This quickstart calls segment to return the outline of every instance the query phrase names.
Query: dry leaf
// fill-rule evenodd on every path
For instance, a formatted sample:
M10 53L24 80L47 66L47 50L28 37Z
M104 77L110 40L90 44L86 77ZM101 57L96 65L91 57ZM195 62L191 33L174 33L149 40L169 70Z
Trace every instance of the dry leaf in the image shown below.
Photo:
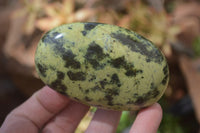
M52 17L42 18L36 21L36 27L43 31L47 31L53 28L54 27L59 26L57 25L61 25L61 22L63 22L62 18L59 16L57 17Z
M76 21L83 21L95 15L96 14L96 10L94 9L86 8L85 8L78 10L74 15L75 22Z
M199 124L200 122L200 101L199 103L200 99L200 69L199 71L200 63L200 59L194 60L192 60L184 56L181 56L179 61L180 65L181 68L186 80L188 86L188 90L190 95L193 102L194 107Z

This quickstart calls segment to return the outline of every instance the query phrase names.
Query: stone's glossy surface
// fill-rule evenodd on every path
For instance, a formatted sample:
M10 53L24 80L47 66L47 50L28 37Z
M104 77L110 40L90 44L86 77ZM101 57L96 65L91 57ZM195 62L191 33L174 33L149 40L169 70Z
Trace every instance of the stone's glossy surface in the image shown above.
M169 72L167 63L165 58L158 48L156 48L154 44L143 37L134 32L117 26L99 23L73 23L60 26L51 30L44 35L40 41L36 52L35 59L36 69L42 81L52 88L74 100L90 105L106 109L121 110L136 110L150 105L158 101L165 91L169 78Z

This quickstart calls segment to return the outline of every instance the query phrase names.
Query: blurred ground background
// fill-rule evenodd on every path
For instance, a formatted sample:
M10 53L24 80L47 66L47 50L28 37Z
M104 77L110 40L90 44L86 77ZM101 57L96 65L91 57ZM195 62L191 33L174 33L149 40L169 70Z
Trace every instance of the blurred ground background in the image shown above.
M200 132L199 128L200 120L200 32L200 0L112 0L5 0L0 0L0 88L0 123L1 125L6 115L14 108L20 104L29 97L36 91L44 85L39 79L35 71L34 62L34 55L37 44L41 36L50 29L61 24L81 21L99 22L113 24L133 30L154 42L165 54L169 64L170 72L170 80L169 85L162 99L159 101L164 111L163 119L158 132L161 133L196 133ZM124 111L118 129L118 133L126 133L134 119L136 112L128 112ZM76 133L83 133L95 111L95 108L92 108L85 117L77 129Z

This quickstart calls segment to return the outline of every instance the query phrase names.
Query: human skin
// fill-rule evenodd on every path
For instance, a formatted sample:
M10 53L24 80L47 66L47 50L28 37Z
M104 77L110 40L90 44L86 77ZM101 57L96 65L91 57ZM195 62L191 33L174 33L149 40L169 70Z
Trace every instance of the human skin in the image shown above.
M89 109L89 106L83 105L83 104L72 101L68 98L58 93L49 87L46 86L41 89L35 93L26 101L21 105L9 113L2 125L0 129L0 133L36 133L40 132L45 133L73 133L76 129L79 123ZM157 102L155 104L149 107L140 110L130 130L130 133L156 133L162 118L162 111L161 107ZM120 111L116 111L108 110L98 109L95 114L90 124L85 132L88 133L115 133L118 124L120 119L121 113Z

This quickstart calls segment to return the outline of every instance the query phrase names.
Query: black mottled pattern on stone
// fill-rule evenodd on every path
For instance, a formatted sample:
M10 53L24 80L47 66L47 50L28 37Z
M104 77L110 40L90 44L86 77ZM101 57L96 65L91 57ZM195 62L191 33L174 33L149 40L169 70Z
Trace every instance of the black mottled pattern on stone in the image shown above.
M138 99L133 103L137 105L141 105L145 103L147 101L143 98L145 97L138 97Z
M105 53L104 55L103 50L96 42L93 41L90 45L89 43L89 46L87 50L86 56L87 58L92 57L96 57L96 59L101 60L105 57Z
M90 79L87 81L91 82L95 80L96 79L96 75L92 75Z
M82 81L86 80L86 74L82 72L76 72L68 71L67 74L70 80L75 81Z
M120 91L118 88L110 88L112 89L108 89L105 91L106 93L107 94L116 96L119 95Z
M167 83L168 78L168 74L166 75L165 76L162 81L161 83L164 85Z
M56 71L56 70L55 66L51 65L49 65L48 68L52 71Z
M105 85L109 84L107 83L109 82L103 80L99 82L101 86L101 88L105 89Z
M97 85L93 87L90 89L90 90L94 92L97 91L101 91L103 89L99 86Z
M119 95L120 91L118 88L112 88L110 89L106 89L105 92L105 99L109 102L107 104L111 106L115 105L113 103L113 97Z
M86 36L87 32L88 31L81 31L82 35L85 36Z
M88 33L98 25L102 23L84 23L84 30L82 31L81 32L83 36L86 36L87 34Z
M150 89L155 89L155 84L152 82L150 86Z
M157 97L160 93L157 89L156 87L153 91L149 92L150 96L151 94L153 98Z
M112 100L108 100L108 103L106 103L110 106L113 106L114 105ZM111 98L112 98L112 97L111 96Z
M87 94L91 91L88 89L87 89L85 90L85 94Z
M153 50L149 51L146 44L140 43L136 41L131 37L128 35L127 35L120 33L112 33L111 36L119 41L124 45L128 46L132 51L137 52L138 52L143 55L146 56L146 60L149 61L153 61L157 63L161 63L163 60L164 59L160 51L155 47L153 47ZM146 39L145 40L148 42Z
M105 65L104 64L100 64L100 61L106 57L107 56L103 53L103 49L97 44L93 41L94 42L90 43L86 53L85 58L93 67L95 69L100 69L104 68Z
M135 35L138 39L147 40L147 39L142 36L138 34L135 34ZM151 46L153 44L149 41L146 41L147 45Z
M130 69L126 71L125 75L128 76L134 76L135 78L136 75L140 73L141 75L143 72L143 70Z
M120 81L118 75L116 73L112 75L111 79L111 83L115 83L116 84L120 83Z
M169 74L168 73L168 66L166 65L163 69L164 76L165 75Z
M65 93L63 94L68 95L66 93L67 87L64 85L63 85L61 81L63 80L58 79L52 82L52 83L48 85L49 87L60 92L61 93Z
M57 77L58 79L63 80L65 76L65 74L63 72L57 71Z
M96 27L96 26L100 24L101 23L85 23L84 25L84 29L87 30L91 30Z
M103 89L107 88L104 86L109 85L114 85L115 84L116 85L116 89L115 90L117 89L117 91L119 86L120 88L121 84L118 76L115 72L111 77L110 81L106 80L108 79L104 79L100 81L99 82L101 88ZM107 92L107 89L106 90Z
M61 34L62 33L56 32L48 32L47 35L46 33L42 39L46 46L46 44L52 44L51 47L52 45L52 50L54 51L56 55L60 55L65 62L66 62L65 67L69 67L69 66L75 69L79 69L80 67L80 62L79 62L74 59L76 55L74 54L73 53L71 50L67 50L67 52L63 45L68 41L66 40L65 40L63 36L62 36L58 38L54 38L57 36ZM69 41L68 43L70 43Z
M111 63L112 66L116 68L124 68L126 70L125 74L126 76L130 76L134 77L135 76L138 74L144 73L142 72L144 71L135 69L133 63L129 63L126 61L124 56L121 57L119 57L115 59L110 59L112 60L108 63Z
M145 99L149 100L149 99L157 97L160 93L156 86L153 84L152 83L151 90L148 92L143 94L143 97L145 97Z
M36 61L36 65L40 73L43 77L46 77L46 71L48 70L47 66L46 66L43 64L37 63Z
M169 73L168 72L168 68L167 63L166 65L163 69L163 72L165 76L164 77L161 83L164 85L166 84L168 79Z
M112 102L113 98L112 95L108 94L107 95L106 93L105 98L108 102L107 104L111 106L113 106L113 100Z
M127 102L127 104L134 104L140 106L144 105L146 102L153 98L156 98L160 93L156 86L155 87L154 83L151 83L151 90L148 92L141 95L135 94L133 95L134 99L138 99L134 101L129 99Z
M73 97L76 101L80 101L80 99L76 97Z
M93 99L90 98L86 96L83 98L88 102L92 101Z
M79 62L74 59L76 55L74 54L73 54L71 50L67 50L66 52L66 50L63 46L66 42L66 41L63 36L62 36L58 38L54 38L57 36L62 33L56 32L48 32L42 39L45 44L52 44L52 49L55 53L56 55L60 55L62 58L66 63L65 67L69 67L69 66L75 69L79 69L80 67L80 62ZM69 41L68 43L70 43Z
M138 39L142 39L145 40L147 39L142 36L138 34L135 34L135 35Z
M100 63L95 59L89 59L90 64L92 65L94 69L100 69L101 67Z
M52 32L50 31L49 31L45 33L42 38L42 42L47 43L49 42L48 38L51 36L49 34ZM51 42L51 41L50 40L50 42Z
M119 58L113 59L112 58L111 63L113 67L117 68L124 67L122 66L127 65L127 61L126 63L125 58L124 56L120 57L117 57Z
M76 56L71 50L66 50L68 51L63 51L62 54L62 58L65 62L65 67L71 67L75 69L79 69L81 65L80 62L79 62L74 59Z
M146 100L145 101L144 97L140 96L136 98L138 99L134 101L129 99L126 103L127 104L131 104L139 106L143 106L141 105L145 104Z
M112 84L116 84L119 88L121 85L118 75L116 73L112 75L110 83Z
M65 48L63 47L64 43L63 41L63 43L51 45L53 50L57 55L61 55L62 57L62 53L65 53Z
M65 92L57 90L59 91L56 91L63 95L69 97L69 95Z
M78 84L79 90L84 91L80 84Z
M63 36L58 37L60 38L54 38L57 36L63 33L49 31L49 32L46 33L42 38L42 42L46 44L50 44L63 45L65 42L65 40Z

